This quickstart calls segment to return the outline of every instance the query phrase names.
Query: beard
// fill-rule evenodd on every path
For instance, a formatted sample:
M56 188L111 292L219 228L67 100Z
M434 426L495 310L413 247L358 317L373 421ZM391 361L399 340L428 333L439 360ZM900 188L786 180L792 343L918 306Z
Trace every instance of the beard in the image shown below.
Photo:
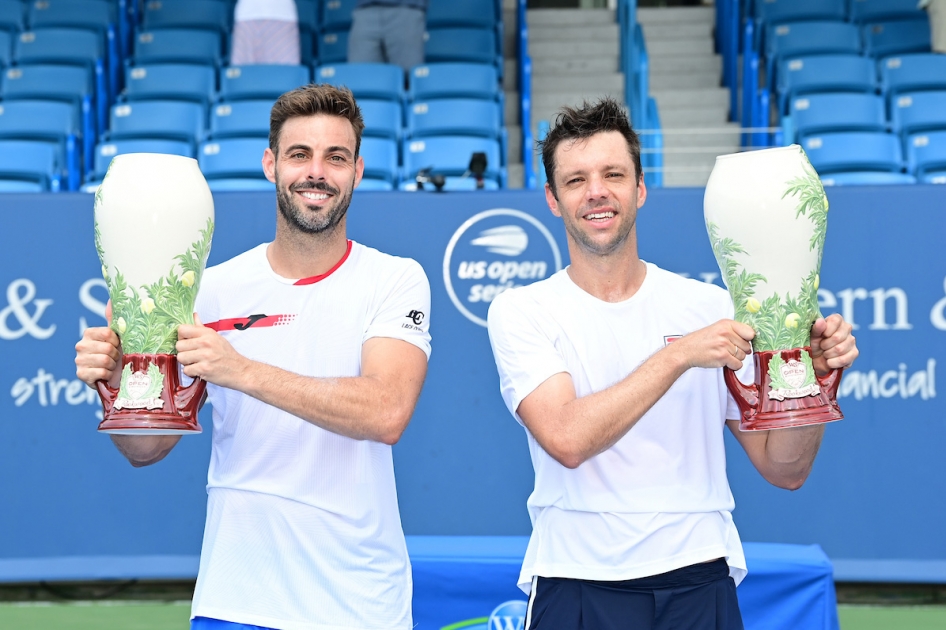
M307 234L317 234L334 230L345 216L351 201L354 184L354 178L351 185L343 195L339 195L339 190L322 181L312 182L306 182L289 186L288 190L283 189L277 176L276 186L277 190L277 204L280 212L291 228ZM318 191L333 195L335 201L330 205L323 206L322 210L312 210L303 206L293 197L293 193L302 190Z
M635 221L634 217L625 217L622 207L618 206L618 215L624 219L619 226L617 233L608 241L595 240L589 233L584 231L579 227L580 219L574 223L570 221L564 221L564 227L569 234L577 243L584 250L597 255L608 255L620 248L628 238L633 228ZM603 206L606 204L595 204L590 209Z

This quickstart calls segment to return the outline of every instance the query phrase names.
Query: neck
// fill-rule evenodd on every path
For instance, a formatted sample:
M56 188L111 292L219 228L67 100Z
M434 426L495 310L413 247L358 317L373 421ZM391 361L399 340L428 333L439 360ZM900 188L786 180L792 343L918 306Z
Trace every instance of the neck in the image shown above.
M334 229L315 234L308 234L292 228L280 217L277 223L276 237L267 250L267 258L274 272L280 276L291 279L306 278L323 274L336 265L346 252L348 246L344 218Z
M571 262L567 270L570 278L580 288L591 295L605 302L615 303L630 299L640 288L646 275L646 267L638 256L636 245L633 236L617 251L607 254L594 254L581 249L569 237L569 251Z

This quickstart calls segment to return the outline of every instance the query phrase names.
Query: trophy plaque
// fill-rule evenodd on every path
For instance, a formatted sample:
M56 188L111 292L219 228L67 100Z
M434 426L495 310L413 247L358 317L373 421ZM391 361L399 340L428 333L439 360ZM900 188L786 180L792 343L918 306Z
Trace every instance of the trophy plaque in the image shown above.
M817 296L829 205L819 178L800 145L718 156L707 185L704 200L705 220L712 248L734 305L735 319L754 328L756 335L752 342L755 377L753 384L742 384L731 369L724 368L725 381L741 410L740 430L763 430L807 425L839 420L843 417L836 399L842 370L836 369L821 377L815 373L810 352L810 327L820 315Z
M214 207L210 190L194 159L171 155L140 153L115 156L94 198L95 244L113 308L110 326L119 336L123 352L121 382L117 390L102 380L96 383L105 415L97 430L104 433L148 435L201 433L196 416L205 396L205 382L198 378L183 387L175 349L178 325L194 323L194 304L211 245L214 222Z

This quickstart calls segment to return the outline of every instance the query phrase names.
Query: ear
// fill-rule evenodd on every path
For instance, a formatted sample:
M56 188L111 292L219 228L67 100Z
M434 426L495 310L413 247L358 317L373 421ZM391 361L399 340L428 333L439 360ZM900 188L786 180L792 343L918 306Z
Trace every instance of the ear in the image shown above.
M558 202L548 182L546 182L545 187L545 194L547 203L551 211L555 216L560 217L562 216L560 211L558 207Z
M364 164L363 157L359 155L356 161L355 167L355 171L354 188L357 188L363 178Z
M641 176L638 183L637 200L637 208L640 209L644 204L646 200L647 194L647 190L645 185L643 176Z
M276 159L274 154L271 149L267 147L264 152L262 159L262 165L265 176L270 182L275 183L275 163Z

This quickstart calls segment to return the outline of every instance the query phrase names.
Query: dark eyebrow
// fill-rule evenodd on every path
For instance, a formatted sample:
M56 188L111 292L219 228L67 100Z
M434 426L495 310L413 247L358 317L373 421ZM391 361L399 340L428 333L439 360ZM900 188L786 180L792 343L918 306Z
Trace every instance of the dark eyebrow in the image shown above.
M329 147L326 151L327 154L335 153L337 152L345 154L346 157L351 158L353 155L351 151L347 147L339 145L340 146L333 146Z
M307 145L301 144L295 144L290 146L285 149L285 154L288 155L293 153L296 151L301 150L309 152L312 148Z

